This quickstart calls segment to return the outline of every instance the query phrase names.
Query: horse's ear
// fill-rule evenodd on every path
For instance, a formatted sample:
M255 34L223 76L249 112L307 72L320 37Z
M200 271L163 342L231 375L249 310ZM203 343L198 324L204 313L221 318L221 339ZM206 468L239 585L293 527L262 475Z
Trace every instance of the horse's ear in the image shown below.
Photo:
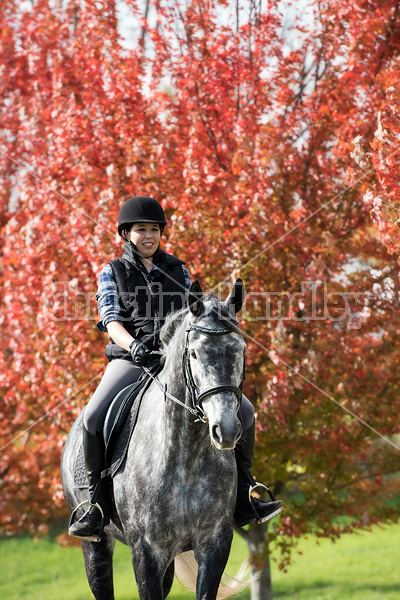
M238 278L235 283L227 299L226 298L225 304L228 308L230 313L234 313L235 315L239 312L242 307L244 301L245 295L245 289L242 279Z
M196 279L191 285L189 290L188 299L188 305L190 310L194 316L200 316L205 309L204 304L202 300L203 293L199 283Z

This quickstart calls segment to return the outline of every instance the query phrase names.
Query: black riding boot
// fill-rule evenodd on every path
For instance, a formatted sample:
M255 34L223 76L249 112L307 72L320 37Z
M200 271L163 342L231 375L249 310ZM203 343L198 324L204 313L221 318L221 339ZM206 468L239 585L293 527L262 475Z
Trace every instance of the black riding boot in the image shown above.
M234 515L234 521L238 527L242 527L255 520L259 524L269 520L281 511L282 502L275 499L271 492L273 500L269 502L262 501L249 495L250 486L256 484L250 482L252 478L251 473L251 469L253 465L253 460L255 441L255 420L249 429L244 431L242 438L235 452L236 452L238 479L237 500ZM246 473L246 466L249 471Z
M105 452L103 439L101 434L94 435L89 432L83 426L83 442L86 472L88 477L90 498L92 499L97 483L100 479L102 470L105 468L104 462L105 460L104 456ZM91 505L89 509L78 521L69 526L69 535L87 540L88 541L99 542L101 538L101 532L100 532L102 517L101 510ZM107 496L107 486L103 482L103 486L97 500L103 511L105 525L109 524L109 500Z

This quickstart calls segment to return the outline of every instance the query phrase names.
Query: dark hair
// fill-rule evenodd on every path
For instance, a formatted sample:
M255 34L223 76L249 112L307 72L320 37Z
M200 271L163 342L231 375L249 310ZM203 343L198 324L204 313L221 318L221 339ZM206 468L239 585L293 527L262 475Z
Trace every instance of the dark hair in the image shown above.
M128 223L124 224L123 228L121 231L121 236L122 238L127 240L127 239L124 235L124 233L129 233L131 230L134 224L144 224L140 222L130 222L132 223ZM161 235L164 229L164 226L158 223L153 223L151 224L158 225Z

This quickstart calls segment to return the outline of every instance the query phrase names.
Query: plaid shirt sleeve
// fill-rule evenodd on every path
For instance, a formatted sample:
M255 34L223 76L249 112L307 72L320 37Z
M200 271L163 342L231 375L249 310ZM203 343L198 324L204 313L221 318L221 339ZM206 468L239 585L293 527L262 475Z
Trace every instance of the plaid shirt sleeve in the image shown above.
M97 324L98 329L101 331L107 332L106 325L112 321L123 321L123 317L121 313L118 297L118 291L112 268L108 263L101 271L99 279L98 290L96 296L101 320Z

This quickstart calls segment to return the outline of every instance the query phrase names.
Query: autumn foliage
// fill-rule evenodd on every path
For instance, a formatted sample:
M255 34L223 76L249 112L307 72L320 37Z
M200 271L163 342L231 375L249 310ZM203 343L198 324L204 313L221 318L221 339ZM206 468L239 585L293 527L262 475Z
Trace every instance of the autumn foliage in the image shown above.
M17 1L1 1L1 129L1 341L0 530L7 535L49 523L52 517L65 513L59 482L60 453L71 423L90 396L104 368L104 336L96 331L96 280L101 266L121 252L115 225L121 201L133 194L153 195L162 202L169 218L164 247L186 260L189 271L204 287L225 293L229 282L240 273L249 293L241 324L248 341L246 392L257 407L258 440L255 472L285 499L285 511L269 533L284 552L282 566L295 538L311 530L328 537L396 517L390 498L398 494L399 449L396 442L400 379L398 279L400 156L397 152L400 129L400 21L398 3L391 0L324 1L286 4L272 0L262 8L258 2L157 1L150 5L146 21L140 2L126 2L137 23L129 42L123 39L114 1L55 2L39 1L22 12Z

